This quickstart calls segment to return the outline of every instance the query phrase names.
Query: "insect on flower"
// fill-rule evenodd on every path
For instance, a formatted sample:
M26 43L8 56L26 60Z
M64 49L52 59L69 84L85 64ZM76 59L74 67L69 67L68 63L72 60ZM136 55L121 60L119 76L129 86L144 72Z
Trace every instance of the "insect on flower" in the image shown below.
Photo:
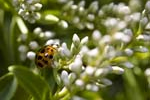
M52 63L53 65L53 60L54 56L57 52L57 50L59 46L60 45L54 44L52 45L47 45L43 47L40 49L39 50L36 54L35 60L35 64L40 68L51 67Z

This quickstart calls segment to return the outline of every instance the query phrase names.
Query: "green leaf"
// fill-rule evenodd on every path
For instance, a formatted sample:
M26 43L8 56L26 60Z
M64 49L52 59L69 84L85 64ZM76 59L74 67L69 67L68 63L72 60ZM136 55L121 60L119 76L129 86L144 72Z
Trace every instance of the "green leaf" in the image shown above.
M0 78L0 99L3 100L10 100L13 96L16 90L17 86L17 82L16 78L13 77L13 74L9 73L5 75Z
M49 100L50 88L46 82L42 77L38 75L33 73L33 72L26 68L21 66L10 66L9 69L9 71L13 73L16 77L17 78L19 83L28 93L32 95L35 100Z

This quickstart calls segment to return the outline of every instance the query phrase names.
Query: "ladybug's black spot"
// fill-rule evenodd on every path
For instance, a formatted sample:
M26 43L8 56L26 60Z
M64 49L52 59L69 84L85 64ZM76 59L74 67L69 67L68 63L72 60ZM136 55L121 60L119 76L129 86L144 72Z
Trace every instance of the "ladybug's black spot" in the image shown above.
M48 64L48 61L46 60L43 61L45 62L43 63Z
M49 50L51 48L46 48L46 50Z
M43 66L43 64L42 63L38 63L37 65L42 68Z
M40 60L42 59L42 56L38 56L37 59Z
M55 50L51 49L51 53L52 52Z
M49 59L53 59L53 55L49 55Z
M45 51L45 49L43 49L39 52L44 53Z

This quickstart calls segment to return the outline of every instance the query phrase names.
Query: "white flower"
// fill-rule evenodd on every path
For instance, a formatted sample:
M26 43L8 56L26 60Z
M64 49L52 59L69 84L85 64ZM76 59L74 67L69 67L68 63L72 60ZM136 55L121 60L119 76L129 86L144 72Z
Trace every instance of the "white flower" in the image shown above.
M79 79L78 78L75 82L76 85L82 88L84 87L84 84L83 80Z
M81 41L82 46L83 45L87 43L88 41L88 36L85 36Z
M61 56L63 57L64 56L70 57L71 55L71 53L69 49L68 48L66 43L62 43L62 47L58 48L58 52L59 51Z
M143 17L140 21L140 22L143 28L144 26L145 28L145 24L146 26L149 21L147 17Z
M73 39L72 39L75 46L79 46L80 42L80 39L77 34L74 34L73 37Z
M85 69L85 72L89 75L93 75L95 70L95 68L91 66L87 66Z
M111 43L112 39L113 38L109 35L104 35L100 41L99 40L99 44L107 44Z
M42 4L38 3L34 4L34 6L36 10L40 10L42 8Z
M123 65L128 68L133 68L134 66L132 63L127 61L128 62L124 62Z
M147 68L144 73L145 73L146 76L150 76L150 68Z
M28 48L26 45L20 45L18 48L19 52L23 53L27 52Z
M132 56L133 54L133 50L132 50L128 48L124 50L126 51L125 52L128 56Z
M35 58L35 54L36 56L35 52L29 51L27 54L27 58L31 59L29 60L34 60Z
M98 5L98 1L93 1L90 5L88 9L89 10L94 13L98 10L99 6Z
M69 69L74 72L79 74L82 70L82 59L80 55L77 55L74 62L69 65Z
M54 35L54 33L50 31L46 31L45 33L44 31L44 36L48 39L53 37Z
M145 6L146 10L150 11L150 1L147 1Z
M89 22L88 22L85 24L86 26L89 30L93 30L94 28L94 24Z
M39 27L38 27L34 29L33 33L37 35L39 35L42 31L43 30Z
M32 41L29 43L29 47L33 50L37 49L39 46L37 42L36 41Z
M112 81L106 78L103 78L99 80L103 83L103 84L108 86L111 85L112 85Z
M117 53L117 52L113 46L108 45L106 46L105 46L104 50L105 56L106 58L111 59L115 57Z
M115 27L118 23L118 19L114 18L107 18L104 23L105 26L109 28Z
M53 45L58 44L59 45L60 44L60 40L59 39L55 39L53 40L51 39L47 41L45 45Z
M138 46L140 47L135 48L136 51L144 53L149 51L148 48L147 48L143 46Z
M61 78L64 84L67 86L70 84L68 76L68 72L64 70L63 70L61 74Z
M57 22L59 21L59 18L51 14L47 14L45 17L46 22L47 21L49 21L52 22L50 21Z
M80 18L76 16L72 19L72 21L75 25L76 24L80 22Z
M93 14L88 14L87 18L89 21L93 21L95 19L95 15Z
M96 42L100 40L101 38L101 32L98 30L94 30L92 34L93 41L94 39Z
M60 26L65 29L68 28L68 23L66 21L62 20L59 22L59 24Z
M131 19L135 22L136 22L140 21L141 15L141 13L132 13L134 14L130 15Z
M127 43L130 42L131 38L131 36L127 35L122 32L116 32L113 36L114 39L117 40Z
M96 77L100 77L105 75L111 72L112 72L113 68L112 70L112 67L107 67L103 68L99 68L95 70L94 76Z
M91 91L96 92L100 89L99 88L97 85L93 84L87 84L86 87L86 89Z
M119 14L122 14L126 15L131 13L131 11L129 7L124 5L123 3L120 3L117 8Z
M124 69L120 67L116 66L112 66L112 72L116 74L122 74L124 71Z
M91 57L95 57L98 56L99 50L98 48L94 48L94 49L88 51L87 54L87 55Z
M70 73L68 77L69 77L70 84L71 83L74 81L75 81L76 77L77 77L75 73Z
M139 35L136 39L140 40L149 41L150 41L150 35L142 34L143 35Z

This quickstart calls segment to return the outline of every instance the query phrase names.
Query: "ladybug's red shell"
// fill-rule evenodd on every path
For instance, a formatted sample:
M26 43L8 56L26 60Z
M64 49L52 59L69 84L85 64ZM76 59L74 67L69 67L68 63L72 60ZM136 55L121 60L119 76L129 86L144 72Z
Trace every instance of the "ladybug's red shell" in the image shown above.
M46 67L50 67L53 61L53 57L56 52L56 48L52 46L48 45L49 46L45 46L39 50L36 54L35 63L38 67L42 68Z

